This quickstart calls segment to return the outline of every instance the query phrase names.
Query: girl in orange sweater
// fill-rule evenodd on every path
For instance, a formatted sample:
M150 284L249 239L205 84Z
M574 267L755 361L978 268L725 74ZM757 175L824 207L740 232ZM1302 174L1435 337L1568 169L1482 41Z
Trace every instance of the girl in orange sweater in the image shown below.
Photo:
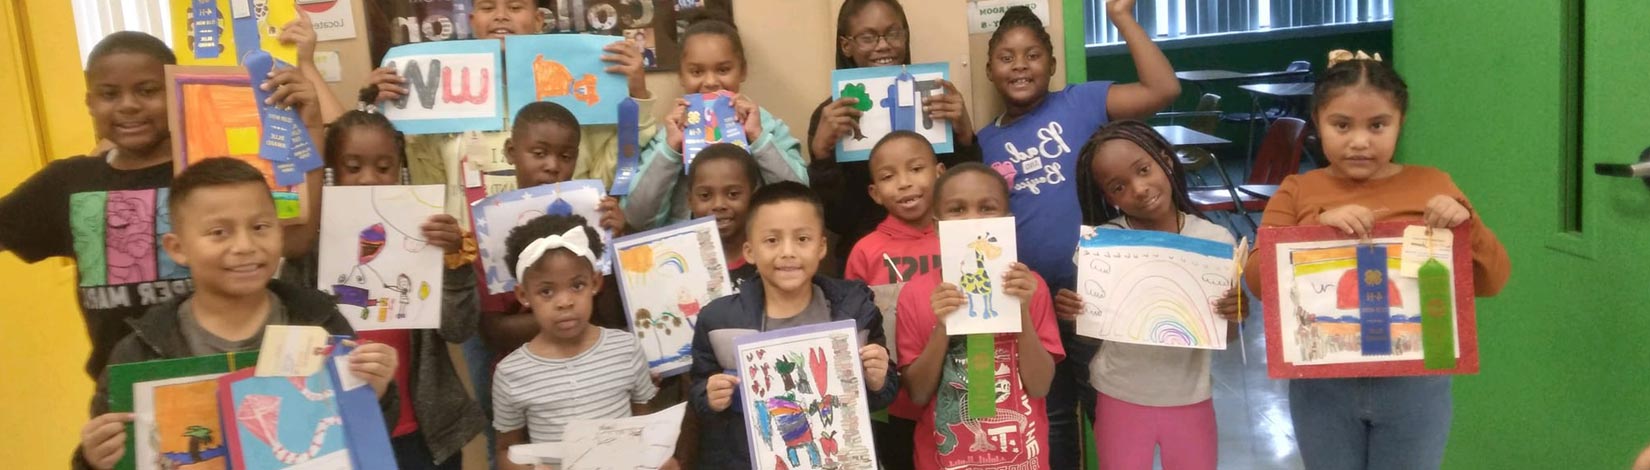
M1471 223L1471 246L1475 294L1481 297L1493 296L1503 287L1511 271L1507 253L1492 231L1482 222L1448 174L1434 168L1392 162L1407 107L1408 88L1398 74L1379 60L1356 59L1331 65L1315 88L1313 118L1330 166L1286 178L1268 205L1262 220L1262 226L1328 225L1367 239L1375 223L1390 220L1417 219L1434 228L1450 228ZM1451 419L1451 379L1447 376L1399 377L1291 380L1289 401L1301 455L1307 468L1362 469L1435 469L1441 465ZM1259 292L1258 257L1250 257L1246 275L1251 290Z

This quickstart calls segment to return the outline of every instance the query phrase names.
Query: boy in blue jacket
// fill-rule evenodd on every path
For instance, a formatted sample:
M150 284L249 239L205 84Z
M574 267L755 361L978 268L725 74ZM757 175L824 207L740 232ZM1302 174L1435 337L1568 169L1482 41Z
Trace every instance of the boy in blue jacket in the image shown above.
M725 372L736 365L718 363L709 332L720 329L741 329L765 331L850 319L868 333L868 343L860 348L868 401L873 410L884 408L894 400L898 384L895 370L890 369L881 315L873 301L872 293L864 283L815 276L826 253L822 204L810 189L797 182L780 182L759 189L750 202L744 253L746 260L756 266L760 282L746 282L739 293L709 302L700 314L693 342L692 401L700 421L699 468L736 469L751 468L745 429L741 407L732 406L739 378Z

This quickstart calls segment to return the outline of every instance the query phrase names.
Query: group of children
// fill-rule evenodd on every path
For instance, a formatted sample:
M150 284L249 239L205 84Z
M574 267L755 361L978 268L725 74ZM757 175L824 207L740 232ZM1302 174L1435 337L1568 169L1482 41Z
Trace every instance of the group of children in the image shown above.
M1158 450L1165 468L1214 469L1219 448L1211 397L1209 351L1078 340L1071 330L1084 301L1074 292L1079 225L1161 231L1226 243L1234 237L1202 215L1186 197L1186 173L1169 144L1142 121L1180 94L1171 66L1132 16L1132 0L1107 1L1108 16L1128 43L1140 83L1088 82L1050 91L1057 55L1040 20L1025 7L1009 8L989 42L988 75L1007 110L976 130L955 87L922 102L928 115L954 123L958 151L938 156L922 135L896 131L879 140L866 163L836 163L833 142L858 130L852 97L823 103L809 124L810 161L786 125L741 93L734 105L751 145L712 144L684 166L682 154L686 101L676 99L663 123L643 122L640 173L629 196L604 200L599 221L568 215L543 215L509 231L506 262L518 282L514 292L490 295L477 290L474 239L465 227L462 203L424 223L422 233L447 254L440 330L362 332L349 367L377 390L400 468L458 468L462 446L490 428L497 467L522 468L501 457L515 444L558 440L568 419L628 417L682 402L692 403L670 468L751 469L734 365L718 363L709 335L719 329L771 330L848 319L870 334L860 350L868 404L888 414L873 427L879 461L884 468L1078 468L1077 409L1092 412L1101 469L1149 469ZM87 372L100 378L107 364L258 349L264 325L321 325L336 335L352 333L331 300L315 289L315 227L280 225L262 173L237 159L203 159L174 177L163 84L173 54L157 39L138 33L119 33L102 40L87 62L88 108L110 151L56 161L0 201L0 247L32 262L51 256L109 259L110 273L95 282L81 269L82 304L94 350ZM1470 223L1476 295L1496 294L1510 272L1506 252L1444 172L1392 162L1407 103L1407 87L1394 71L1378 61L1353 60L1330 67L1318 80L1311 113L1330 166L1286 179L1262 217L1263 226L1328 225L1365 237L1377 221L1410 219L1441 229ZM706 304L694 329L692 369L683 377L654 377L628 329L613 279L596 269L604 248L595 227L622 234L713 216L737 292ZM1436 468L1450 427L1448 377L1295 380L1289 396L1303 459L1310 468ZM357 110L344 113L305 61L270 78L274 104L296 108L322 141L329 182L342 186L443 182L464 201L460 159L470 139L458 136L403 136L370 104L406 94L392 70L376 70ZM994 336L997 416L971 423L959 414L967 378L963 337L947 335L944 319L965 303L962 290L941 280L936 221L1015 216L1021 261L1002 274L1001 293L1021 300L1021 332ZM519 188L590 178L611 182L616 161L615 128L581 125L567 109L543 101L522 108L509 132L472 138L502 152ZM840 9L836 56L839 69L910 63L910 25L897 0L847 0ZM727 19L704 18L683 33L679 78L686 93L739 92L748 70L739 33ZM121 255L148 256L131 264L186 266L188 277L119 276L113 270L115 234L80 229L89 195L154 190L163 201L145 239L122 240ZM124 455L126 413L109 413L102 379L75 463L81 468L109 468ZM525 0L476 0L470 28L482 39L537 32L540 11ZM614 71L631 75L631 97L650 107L638 47L621 41L606 50ZM445 343L461 343L477 387L474 400L463 389ZM1212 303L1220 317L1236 323L1248 316L1237 287ZM893 312L880 312L870 286L902 283ZM282 36L313 48L302 20ZM1006 428L989 436L967 428L987 421ZM882 326L893 313L897 342L890 344ZM1253 257L1246 284L1259 287Z

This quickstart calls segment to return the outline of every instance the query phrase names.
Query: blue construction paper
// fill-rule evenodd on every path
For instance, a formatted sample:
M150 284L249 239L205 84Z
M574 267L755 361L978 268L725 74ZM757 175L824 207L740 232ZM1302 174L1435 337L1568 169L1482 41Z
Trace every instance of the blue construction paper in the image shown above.
M295 110L264 104L274 93L261 89L276 61L265 51L254 51L244 56L243 61L249 73L249 78L258 107L262 124L260 144L260 156L274 166L276 183L284 187L303 183L305 173L318 169L323 166L307 128Z
M1356 247L1358 293L1361 328L1360 333L1362 354L1366 356L1377 355L1388 355L1392 353L1390 322L1390 309L1387 247L1383 245L1364 244Z
M345 336L332 336L334 346L326 370L334 384L340 384L336 397L340 415L346 424L345 436L352 459L358 469L377 468L394 468L395 456L390 441L389 432L381 411L376 393L371 386L365 385L350 389L341 384L351 383L342 376L351 373L347 368L348 355L355 347L346 345L344 341L352 338Z
M618 139L619 145L614 179L608 194L615 196L624 196L629 194L639 165L639 121L640 111L639 106L634 99L627 98L619 103Z
M628 79L624 75L604 72L611 64L601 60L603 47L624 39L616 36L582 34L542 34L538 35L519 35L506 37L504 50L511 117L528 104L538 101L547 101L559 104L571 111L582 125L617 123L619 102L628 97Z
M748 138L733 106L736 95L724 90L715 93L689 94L683 98L688 102L682 153L684 172L688 170L694 157L707 146L718 143L731 143L748 149Z
M606 195L602 180L573 180L565 182L536 186L496 194L471 203L470 212L477 241L479 260L483 269L483 282L487 288L486 292L494 294L513 291L516 284L515 274L504 260L507 254L504 241L512 229L540 215L579 215L602 236L601 244L607 246L612 237L610 231L600 228L599 204ZM604 275L611 273L613 256L610 250L604 250L597 268Z
M381 65L393 67L405 79L409 94L402 99L380 103L379 109L398 129L407 134L456 133L467 131L496 131L505 128L505 97L503 93L502 56L498 40L461 40L415 43L390 48Z
M943 95L945 91L940 81L949 79L949 65L945 63L911 64L913 65L841 69L832 71L832 100L848 96L860 99L857 108L864 112L859 121L861 135L849 135L838 141L835 153L838 162L868 161L871 148L884 136L896 129L912 130L927 137L937 153L953 152L955 145L952 125L949 121L930 119L922 105L922 97ZM897 82L902 75L912 76L910 107L899 107Z
M1233 255L1233 245L1171 233L1148 230L1130 230L1097 228L1093 237L1079 239L1080 248L1129 247L1158 247L1174 249L1222 259L1231 259Z

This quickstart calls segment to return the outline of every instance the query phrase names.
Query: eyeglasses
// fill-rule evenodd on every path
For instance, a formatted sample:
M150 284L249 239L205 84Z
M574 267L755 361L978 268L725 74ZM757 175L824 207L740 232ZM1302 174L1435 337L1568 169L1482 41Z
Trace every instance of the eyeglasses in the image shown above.
M886 40L891 45L903 45L908 38L908 32L903 29L893 29L881 34L876 34L867 32L854 35L850 37L855 43L862 47L867 48L874 47L882 40Z

